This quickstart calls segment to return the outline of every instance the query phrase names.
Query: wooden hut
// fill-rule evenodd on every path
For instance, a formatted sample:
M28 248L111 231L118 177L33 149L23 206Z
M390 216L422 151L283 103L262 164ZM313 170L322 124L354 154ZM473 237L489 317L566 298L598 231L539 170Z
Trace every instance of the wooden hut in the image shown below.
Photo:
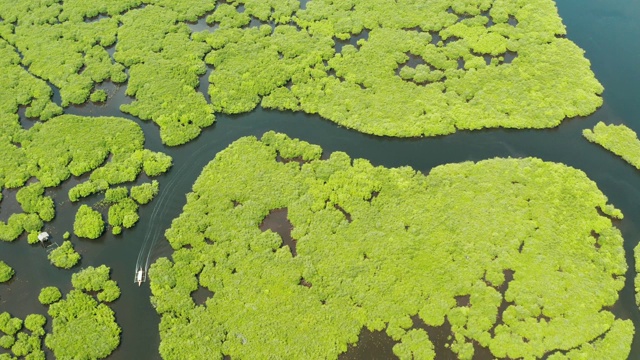
M43 243L49 240L50 235L46 232L41 232L38 236L38 240L42 243Z

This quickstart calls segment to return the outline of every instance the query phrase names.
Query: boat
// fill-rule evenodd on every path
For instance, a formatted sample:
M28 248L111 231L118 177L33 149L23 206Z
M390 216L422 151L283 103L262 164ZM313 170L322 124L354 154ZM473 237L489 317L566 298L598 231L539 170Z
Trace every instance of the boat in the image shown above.
M141 283L145 281L145 273L143 269L144 268L139 268L136 273L135 280L133 281L138 283L138 286L141 286Z

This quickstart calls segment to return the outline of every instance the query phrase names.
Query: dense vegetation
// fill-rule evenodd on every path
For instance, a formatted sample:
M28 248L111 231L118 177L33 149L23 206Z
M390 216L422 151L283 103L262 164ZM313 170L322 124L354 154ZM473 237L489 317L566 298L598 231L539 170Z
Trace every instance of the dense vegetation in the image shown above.
M56 358L71 359L97 359L106 357L117 348L120 341L120 334L121 330L115 320L114 312L104 303L113 301L119 297L120 291L115 281L109 279L109 268L103 265L97 268L89 267L73 275L72 279L73 289L61 300L50 305L48 313L52 318L52 333L46 335L45 342L46 346L52 350ZM90 294L97 292L97 300Z
M18 105L29 105L28 116L46 119L61 113L61 108L50 101L51 91L47 83L59 89L63 105L105 101L106 93L94 87L101 82L127 83L127 94L136 99L120 108L125 112L158 123L164 143L177 146L194 138L215 120L214 112L237 113L253 110L258 104L270 108L316 113L340 124L372 134L399 136L442 135L461 129L477 129L486 127L541 128L556 126L566 117L591 114L601 103L602 86L596 81L582 50L564 37L565 31L553 0L517 1L453 1L449 0L397 2L358 0L337 3L329 0L310 0L302 10L298 1L191 1L119 0L106 5L99 2L23 0L19 6L8 0L0 1L0 50L6 59L0 66L7 69L9 87L0 96L10 117L6 124L16 128ZM187 23L206 15L211 30L193 34ZM197 90L201 76L207 72L207 65L214 70L208 78L210 102Z
M131 11L122 17L122 25L118 31L118 41L114 58L119 62L130 68L130 76L126 94L137 98L133 103L121 106L121 110L146 120L151 119L161 127L162 141L169 145L176 145L184 143L198 136L201 128L211 125L214 121L213 108L207 101L202 93L196 91L199 81L199 76L205 73L206 67L202 59L210 48L207 44L190 40L190 30L186 24L177 22L181 15L169 6L146 6L145 8ZM208 2L199 14L213 7L213 2Z
M451 325L452 336L447 345L462 359L471 359L477 345L488 349L496 358L627 358L635 328L630 320L617 319L608 309L616 302L627 269L620 231L612 226L611 218L623 217L582 171L536 159L500 159L439 166L425 176L409 168L386 169L338 152L320 161L321 148L271 132L258 141L252 137L240 139L218 155L199 175L182 213L165 233L175 251L171 259L161 258L149 269L153 305L162 316L160 353L165 359L198 358L265 358L283 356L294 358L335 358L357 340L361 329L383 330L397 342L393 352L404 360L414 357L434 358L435 354L428 334L411 320L416 315L429 326ZM263 220L275 209L285 209L294 241L284 242L285 234L260 227ZM196 303L191 294L202 287L213 293L204 303ZM566 299L580 299L579 306Z
M51 197L45 197L44 195L45 187L40 183L35 183L22 188L17 192L16 197L17 200L21 205L24 212L29 214L36 213L44 221L51 221L55 215L55 208L54 203Z
M72 267L77 264L81 256L74 250L73 245L70 241L64 241L62 245L53 250L49 253L48 257L51 263L55 266L61 268L68 269Z
M38 297L39 302L44 305L48 305L52 303L56 302L63 296L58 288L53 286L49 286L42 289Z
M120 290L115 281L109 279L110 269L103 265L97 268L89 267L73 275L71 281L74 288L61 300L62 295L58 288L52 286L43 288L37 298L41 303L49 306L48 314L52 317L52 333L46 334L45 341L46 346L53 351L56 358L63 359L97 359L107 357L119 345L121 329L115 321L114 312L104 303L115 301L120 295ZM12 353L0 353L0 359L13 359L23 357L28 360L45 360L45 355L42 349L42 339L45 335L44 325L48 322L45 316L38 314L29 314L24 321L13 317L8 313L4 312L0 314L0 346ZM96 300L92 294L96 294Z
M3 147L3 154L7 154L5 142L10 141L12 137L21 131L18 113L19 106L26 106L26 115L33 118L39 118L45 120L61 113L62 109L50 100L53 92L46 82L32 75L21 66L21 59L15 48L3 38L8 29L6 24L2 23L0 27L0 81L3 85L0 89L0 136ZM3 0L3 7L10 4ZM0 17L4 18L3 13Z
M8 353L0 354L0 359L10 359L23 358L29 360L45 360L45 355L41 348L42 338L45 333L44 326L46 323L46 319L43 315L37 314L31 314L26 316L24 323L21 319L12 317L9 313L4 312L0 314L0 334L4 334L0 338L0 347L11 351L12 355Z
M3 156L0 160L0 189L21 187L16 196L25 213L13 214L6 223L0 223L0 240L12 241L25 231L30 233L30 242L37 241L37 233L42 227L44 222L52 220L55 215L55 208L53 200L44 194L46 188L57 186L72 176L78 177L84 174L90 174L88 179L69 190L69 200L76 201L93 194L108 190L113 186L135 181L143 170L147 176L157 176L167 171L172 164L172 160L169 156L144 149L144 136L139 126L132 121L120 118L106 117L91 118L68 115L63 115L35 125L28 130L19 130L11 136L0 137L0 146ZM23 186L33 177L39 181ZM131 226L136 222L130 220L127 224ZM129 216L137 219L137 213Z
M218 30L194 34L194 39L203 40L213 49L204 60L215 68L210 77L209 91L215 111L238 113L249 111L260 104L264 107L315 113L345 126L376 135L411 136L450 134L458 129L478 129L487 127L542 128L557 126L565 117L591 114L603 101L598 95L604 90L594 77L581 49L564 37L565 31L553 1L439 1L391 2L356 0L347 2L313 0L299 11L295 2L258 5L254 2L237 1L245 7L243 12L227 4L219 5L207 21L220 25ZM256 18L262 26L244 27Z
M598 144L608 150L621 157L630 164L640 170L640 143L635 132L631 129L624 125L607 125L600 122L591 130L587 129L583 130L583 136L591 142Z
M592 131L588 129L583 130L583 136L591 142L595 143L614 153L636 168L640 170L640 141L633 130L624 125L615 125L611 124L607 125L602 122L598 122ZM637 305L640 306L640 243L634 250L636 276L634 281Z
M73 225L75 236L91 239L95 239L99 237L104 230L105 225L100 212L92 209L86 205L81 205L76 214L76 217Z
M487 348L497 357L622 358L628 353L633 326L606 311L616 301L625 269L620 234L596 208L613 217L622 216L581 172L532 159L496 160L439 167L426 178L410 169L382 169L340 153L320 162L321 148L271 133L261 140L244 139L216 158L197 182L184 212L167 234L176 251L171 260L161 258L151 270L154 304L161 315L162 353L166 358L199 357L263 358L279 354L303 358L334 357L356 341L361 328L383 329L398 343L393 350L401 358L436 356L427 333L414 325L411 316L418 316L430 327L450 323L454 336L449 345L462 358L472 357L475 343ZM13 241L25 232L33 244L44 224L55 217L55 203L44 191L71 178L89 177L67 193L73 203L103 193L108 212L106 219L114 235L137 224L139 207L159 193L158 181L133 186L142 171L152 177L169 170L171 157L145 150L141 128L126 119L59 116L70 104L108 101L108 94L95 86L104 82L125 83L133 102L121 105L121 111L158 124L163 143L175 146L190 141L215 121L215 112L234 114L264 108L316 113L339 124L370 134L398 136L429 136L489 127L544 128L558 125L566 117L591 114L602 102L601 89L580 49L568 39L552 0L308 1L302 10L299 1L40 0L0 1L0 188L20 188L16 197L23 211L0 223L0 240ZM110 309L100 302L116 300L121 293L105 266L74 275L74 290L50 308L54 332L46 341L57 357L106 357L118 345L120 330ZM0 315L0 344L18 356L43 358L39 345L44 317L25 318L26 333L7 315ZM84 204L77 212L73 230L79 237L98 238L106 229L104 216ZM295 242L284 247L281 235L258 226L274 209L286 209ZM68 241L49 255L52 262L67 269L80 258ZM629 145L619 147L599 129L585 137L628 154ZM215 293L204 305L196 305L189 295L201 286ZM206 15L211 30L193 34L187 23ZM19 122L20 106L27 117L42 121L27 130ZM59 289L42 291L42 303L59 301ZM209 70L208 99L197 90ZM586 299L577 310L563 297ZM0 262L0 281L14 272ZM60 104L52 102L53 89L60 90Z
M145 183L138 186L131 187L131 198L140 204L146 204L150 202L158 193L159 189L159 182L155 180L150 183Z
M102 265L96 268L90 266L80 272L72 275L72 284L76 289L88 292L97 292L97 297L99 301L106 302L112 302L119 298L120 294L120 290L116 282L109 278L110 268L104 265Z
M136 186L132 186L129 195L129 190L125 187L121 187L110 189L105 192L105 200L109 205L108 218L108 222L112 229L112 234L119 234L123 228L130 228L136 224L139 218L138 212L139 206L150 202L157 194L159 190L159 185L158 181L154 180L150 183L146 183Z
M12 278L14 274L14 270L8 265L3 261L0 261L0 283L6 282Z

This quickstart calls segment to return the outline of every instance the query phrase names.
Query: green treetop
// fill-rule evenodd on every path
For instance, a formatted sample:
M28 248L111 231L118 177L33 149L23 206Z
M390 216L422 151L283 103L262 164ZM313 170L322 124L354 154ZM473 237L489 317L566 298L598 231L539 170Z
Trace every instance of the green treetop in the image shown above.
M321 161L319 147L268 132L261 141L249 136L236 141L205 167L187 198L187 203L166 234L174 251L171 259L161 258L150 269L152 304L162 317L160 354L166 359L198 357L265 358L273 355L300 358L335 358L357 340L361 329L383 330L397 342L393 352L404 359L438 356L427 334L411 321L416 315L428 326L450 325L453 337L446 344L462 359L472 359L477 345L488 349L497 358L564 358L567 348L571 357L624 358L629 354L634 329L631 321L618 319L608 310L617 301L627 268L620 232L610 220L621 215L583 172L563 165L532 159L496 159L438 166L426 176L408 167L386 169L338 152ZM292 227L289 235L269 225L273 211L284 211ZM190 294L202 287L214 294L203 303L196 303Z
M109 279L109 268L103 265L97 268L89 267L71 276L74 288L63 299L50 305L48 313L52 318L52 332L46 335L45 345L52 350L56 358L99 359L109 356L119 345L121 329L115 320L114 312L103 302L109 302L114 300L119 296L120 291L115 281ZM97 296L97 300L90 294L95 291L100 291Z
M13 277L14 273L14 270L8 265L3 261L0 261L0 283L5 282L9 280Z
M76 236L91 239L95 239L99 237L104 230L104 222L100 213L92 209L86 205L81 205L76 214L74 225L74 232Z
M48 256L49 259L54 266L61 268L68 269L72 267L77 264L81 257L78 253L74 250L73 245L70 241L64 241L62 245L51 251Z
M62 297L60 290L57 287L51 286L42 289L38 297L39 302L44 305L48 305L57 301Z

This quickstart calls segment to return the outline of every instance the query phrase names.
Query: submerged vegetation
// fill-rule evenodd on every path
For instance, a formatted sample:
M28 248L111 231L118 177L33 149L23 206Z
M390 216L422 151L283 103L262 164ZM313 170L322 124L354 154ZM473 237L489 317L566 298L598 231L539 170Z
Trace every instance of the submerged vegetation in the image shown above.
M620 232L610 220L622 216L584 173L566 166L533 159L499 159L438 166L426 176L407 167L387 169L336 151L326 160L320 160L321 148L270 131L259 141L252 137L242 138L217 155L198 178L182 212L165 234L174 250L172 259L160 258L149 270L154 307L162 317L160 354L165 358L265 358L276 355L297 358L335 358L357 340L361 329L384 330L396 343L393 353L405 360L414 356L435 357L432 339L412 320L417 316L428 326L436 327L448 323L453 334L447 345L462 359L471 359L479 345L497 358L624 358L629 354L634 328L632 321L617 319L608 309L615 303L624 284L626 265ZM267 216L280 208L292 226L289 234L260 226ZM194 300L191 295L202 287L212 294L203 302ZM565 299L581 299L579 307Z

